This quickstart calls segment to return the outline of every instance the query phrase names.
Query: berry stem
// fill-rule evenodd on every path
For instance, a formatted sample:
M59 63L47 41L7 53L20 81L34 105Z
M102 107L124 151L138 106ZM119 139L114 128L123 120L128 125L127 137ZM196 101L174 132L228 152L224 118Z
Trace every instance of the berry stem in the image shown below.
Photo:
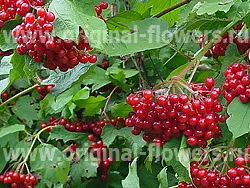
M27 94L28 93L40 85L38 84L36 84L32 86L23 91L12 97L7 100L1 104L0 103L0 108L1 108L10 103L14 100L22 96L23 95Z
M182 6L191 2L191 0L184 0L180 2L170 7L169 7L153 16L153 17L158 18L159 18L164 15Z
M106 102L102 112L102 115L105 115L107 119L109 119L107 115L106 116L106 112L107 106L111 98L111 97L115 91L117 88L118 90L118 86L116 86L107 97L106 100Z

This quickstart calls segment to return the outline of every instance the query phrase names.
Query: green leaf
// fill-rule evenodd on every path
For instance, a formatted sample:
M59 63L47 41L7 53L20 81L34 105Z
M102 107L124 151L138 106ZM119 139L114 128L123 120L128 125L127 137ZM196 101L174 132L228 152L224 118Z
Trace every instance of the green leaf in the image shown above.
M159 188L168 188L168 175L166 171L167 169L167 167L164 167L158 175L157 177L159 182L160 183Z
M173 168L180 178L180 179L185 181L190 182L190 178L189 173L186 167L183 166L180 162L178 155L178 153L176 153L176 150L179 150L181 143L180 139L174 138L173 139L165 144L163 149L168 152L165 153L165 160L168 166L169 165L173 167ZM176 155L178 156L175 156Z
M236 2L231 8L227 14L228 17L236 21L239 20L240 20L246 15L250 8L250 6L249 2L242 2L238 1L240 2Z
M235 139L247 133L249 133L250 127L250 105L248 104L244 104L238 99L240 98L235 98L230 104L228 107L228 114L231 116L226 120L229 129L232 133L233 135L233 139ZM240 109L240 114L239 112Z
M129 167L129 173L125 180L122 181L123 188L132 188L130 187L136 188L140 188L139 178L137 172L137 159L139 158L135 158L132 163Z
M11 49L15 49L17 45L17 43L16 43L14 38L11 33L12 30L15 26L13 27L11 27L11 29L7 29L7 30L3 28L0 32L0 48L2 51L6 51ZM8 24L8 22L4 23L7 24ZM11 22L10 20L9 22Z
M70 132L66 130L63 126L58 126L54 128L53 127L52 132L51 131L48 139L49 140L63 140L64 144L65 143L69 141L78 141L76 142L80 141L80 142L87 139L88 134L86 133L82 133Z
M1 157L0 166L0 173L1 173L7 164L8 162L5 157L4 154L4 152L2 148L0 150L0 159Z
M135 11L126 11L124 12L123 12L114 16L107 20L107 25L110 30L121 30L130 29L127 26L122 23L131 23L133 21L137 20L141 20L143 19L142 15Z
M119 116L124 118L129 116L128 115L128 114L133 111L131 106L129 105L125 102L121 103L120 103L112 106L111 109L111 113L112 113L114 117L118 117Z
M123 179L123 177L121 175L114 173L111 172L108 177L107 183L109 187L118 188L122 188L122 183L121 183Z
M52 91L52 92L54 95L58 95L67 89L70 88L73 83L77 81L80 77L81 76L87 72L91 65L91 64L87 63L89 64L80 64L74 68L72 69L71 69L65 73L64 73L60 71L51 71L51 73L48 79L44 80L42 83L42 85L47 85L54 84L55 86Z
M166 80L170 80L173 76L176 76L180 74L188 65L188 64L189 63L185 64L179 67L170 73Z
M31 153L30 160L30 164L32 172L36 171L41 173L42 179L47 183L56 183L54 184L60 183L65 184L70 170L70 160L65 157L62 152L55 147L51 145L47 144L43 144L34 149L35 150Z
M226 51L226 55L222 63L222 64L219 76L216 79L216 86L222 86L223 83L225 79L224 74L225 70L232 64L235 62L242 60L242 58L244 58L245 57L241 57L238 51L238 49L236 45L237 44L231 44L227 47Z
M80 162L75 163L72 165L70 174L72 178L73 183L74 185L78 185L78 188L81 184L81 177L85 177L88 178L92 177L96 177L97 175L98 162L96 158L94 158L92 154L88 154L87 157L89 158L86 158L86 156L78 161Z
M81 100L75 101L75 103L78 107L85 108L84 114L88 116L94 115L100 111L104 105L106 100L106 98L100 95L96 97L92 96L89 97L89 98L85 100Z
M112 125L107 125L103 128L101 137L103 140L103 141L108 147L114 142L115 138L119 136L125 138L126 140L126 145L130 148L131 148L135 156L138 156L144 145L145 147L146 143L142 138L142 133L140 136L136 136L131 133L131 129L128 127L123 128L119 130L115 129Z
M14 105L14 109L16 113L16 114L20 119L25 120L26 120L29 125L32 125L33 120L38 120L37 114L38 110L38 104L32 104L32 99L31 97L27 95L28 96L24 96L18 99L15 106Z
M111 82L108 75L106 75L106 71L101 68L96 66L92 66L87 73L83 76L82 83L85 85L92 85L92 91L95 91L110 83L112 83Z
M221 0L217 1L219 0L208 0L210 1L205 1L203 4L202 2L197 12L198 15L201 15L206 14L211 15L219 11L223 11L223 12L227 13L229 10L234 4L237 0L229 1L226 2Z
M84 30L92 47L98 48L99 49L103 49L103 45L107 42L107 29L105 24L102 20L98 19L95 15L94 8L94 1L87 1L83 0L79 1L73 0L53 0L49 7L49 11L55 12L56 19L53 24L54 26L55 35L63 39L70 39L76 42L78 41L79 27L82 27ZM65 33L65 31L68 32L69 33ZM98 38L94 37L98 36Z
M23 131L25 130L25 126L23 125L14 125L4 128L3 127L0 131L0 138L1 138L10 134L18 132Z
M130 31L127 31L120 34L119 37L115 36L110 36L110 42L105 46L105 50L104 53L110 56L124 56L130 54L147 50L159 48L164 46L170 43L171 37L170 38L166 36L161 35L161 31L166 31L168 30L168 26L167 22L163 19L159 18L148 18L144 20L135 21L129 24L125 24L130 28ZM160 27L160 32L159 30Z
M90 89L88 87L84 87L84 88L77 92L72 99L74 101L81 100L89 98L90 93Z
M197 15L194 13L189 16L187 20L184 24L185 24L185 29L187 30L198 29L202 31L209 30L214 30L223 28L231 22L231 20L229 19L215 17L207 15Z

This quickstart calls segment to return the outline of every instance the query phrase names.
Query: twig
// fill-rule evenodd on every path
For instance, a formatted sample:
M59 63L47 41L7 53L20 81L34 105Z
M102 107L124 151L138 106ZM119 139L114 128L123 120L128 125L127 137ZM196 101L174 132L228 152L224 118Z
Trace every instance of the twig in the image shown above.
M164 82L164 80L162 76L158 71L154 62L151 57L151 55L149 55L151 61L155 71L162 82Z
M141 64L142 69L145 74L146 80L149 86L152 88L152 85L149 77L148 74L147 70L145 66L144 61L142 58L141 53L138 53L138 60Z
M153 16L153 17L158 18L176 9L182 6L191 2L191 0L184 0L180 2L170 7L169 7Z
M28 88L25 90L12 97L1 104L0 103L0 108L10 103L14 100L22 96L23 95L27 94L28 93L40 85L38 84L36 84L34 85L29 88Z
M199 66L200 62L201 61L198 61L195 66L194 69L195 70L193 70L188 82L190 84Z
M169 47L173 49L173 50L181 55L190 61L193 59L193 58L185 54L174 46L170 44L168 44ZM181 48L183 45L182 43L182 45Z
M136 68L139 72L140 77L139 77L141 82L139 83L141 83L140 86L140 87L145 89L145 81L141 73L141 70L137 63L133 57L131 57L132 60L135 65Z
M109 119L106 113L107 106L111 98L111 97L115 91L118 87L119 86L116 86L107 97L106 100L106 102L102 112L102 115L105 115L107 119Z

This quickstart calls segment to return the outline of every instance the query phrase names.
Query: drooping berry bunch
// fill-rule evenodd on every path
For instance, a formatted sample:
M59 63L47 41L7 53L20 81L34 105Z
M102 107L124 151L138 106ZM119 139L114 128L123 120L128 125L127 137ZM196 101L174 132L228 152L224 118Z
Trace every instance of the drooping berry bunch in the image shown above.
M108 8L108 3L106 1L102 1L99 5L100 6L95 6L95 12L96 10L97 17L105 21L106 20L102 17L101 13L102 15L102 11Z
M188 188L194 187L201 188L205 187L218 188L222 188L226 187L231 188L245 188L250 187L250 174L249 174L247 169L249 168L250 162L250 148L248 145L247 150L247 151L245 156L238 156L234 159L234 163L236 167L230 168L229 166L226 171L227 172L221 172L217 170L208 168L207 169L206 164L201 164L201 165L197 162L191 162L191 174L194 185L186 183L187 182L180 182L178 186L180 188Z
M236 97L238 96L242 103L246 103L250 101L250 73L249 75L250 68L250 64L246 64L238 63L236 62L228 67L224 74L225 78L225 82L223 84L224 92L224 96L227 101L228 104Z
M107 119L106 118L100 121L87 123L82 121L74 122L69 122L71 121L63 118L61 118L55 119L54 117L50 117L49 119L49 123L43 122L40 127L41 127L41 129L45 128L49 126L63 125L66 130L73 132L90 132L96 135L101 135L103 127L108 124L110 123L111 124L116 128L118 128L119 124L122 126L124 126L125 122L125 118L118 117L114 119L109 120ZM50 132L51 130L52 129L48 129L47 132Z
M0 31L4 24L5 22L9 20L13 19L17 16L15 15L18 14L23 17L24 16L30 11L32 5L33 6L43 6L44 4L44 0L0 0Z
M32 13L28 13L23 19L23 24L19 25L13 30L12 34L15 38L18 44L17 48L17 52L21 55L27 53L33 58L35 62L44 62L43 66L51 70L54 70L58 67L62 72L66 72L68 69L73 68L80 63L88 63L86 62L95 63L97 59L96 55L87 55L92 48L89 45L88 39L85 35L84 30L80 29L78 40L78 44L71 40L63 40L58 37L52 37L51 33L53 29L53 21L55 20L55 16L52 12L48 12L42 8L37 8L37 16Z
M37 180L36 176L28 174L19 174L18 172L12 171L8 171L10 172L7 172L2 175L0 175L0 182L5 183L3 184L8 185L10 184L12 188L32 188L36 186L37 184Z
M108 149L106 145L104 144L102 140L95 141L95 137L93 134L89 134L88 139L91 143L91 145L89 149L89 152L93 153L94 156L97 157L98 161L98 166L99 164L98 171L100 175L102 180L107 180L108 176L108 170L110 166L113 162L113 158L111 157L109 157Z
M44 99L47 94L49 94L54 86L55 85L43 85L45 86L40 86L36 88L37 93L41 94L40 95L40 99Z
M211 48L205 55L206 57L213 56L213 58L218 58L220 56L225 56L226 49L228 45L232 42L232 38L230 37L228 33L225 33L221 39L214 45ZM204 43L204 45L206 45L210 42L208 41L204 42L205 38L204 34L203 36L202 34L199 41L199 45L201 49L202 48Z
M218 122L221 121L225 121L225 116L219 114L223 108L218 99L221 93L221 89L216 87L213 88L214 83L214 79L209 77L204 84L192 84L193 93L190 99L187 94L169 94L166 96L161 95L155 97L153 91L147 90L136 94L132 94L127 97L127 103L132 106L134 111L125 122L126 126L132 127L132 133L135 135L139 135L143 130L144 132L143 139L148 142L152 140L157 145L162 145L167 141L171 140L173 136L179 137L183 134L188 136L187 143L192 146L198 145L205 148L207 144L207 140L220 135L220 128Z
M226 49L229 44L231 43L235 43L237 46L238 50L240 54L244 54L250 47L250 38L244 38L240 36L238 36L239 31L242 29L245 23L244 22L240 22L234 29L234 33L235 32L233 36L230 36L229 33L225 33L219 41L215 44L213 46L205 55L207 57L213 56L213 58L217 58L220 56L225 56ZM203 45L207 45L210 42L208 41L205 42L205 35L201 35L198 43L200 48L204 47L203 46Z

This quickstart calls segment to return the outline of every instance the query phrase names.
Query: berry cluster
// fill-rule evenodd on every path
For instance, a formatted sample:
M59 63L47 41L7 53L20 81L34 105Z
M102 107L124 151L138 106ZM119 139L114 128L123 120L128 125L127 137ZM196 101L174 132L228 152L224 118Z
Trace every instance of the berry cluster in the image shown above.
M32 188L36 186L37 184L37 180L36 176L32 175L20 174L16 172L12 171L8 171L10 172L7 172L2 175L0 175L0 182L2 182L7 185L10 183L12 188Z
M192 162L191 165L191 172L193 183L196 185L189 184L185 182L180 182L178 186L180 188L189 188L193 187L201 188L205 187L218 188L230 187L235 188L243 188L250 187L250 174L247 173L247 166L250 165L250 149L249 145L247 149L247 153L246 157L241 156L237 156L234 161L234 164L237 166L234 168L230 168L229 167L225 174L217 172L219 171L211 170L202 167L201 168L197 162Z
M102 15L102 11L108 8L108 3L106 1L102 1L99 6L95 6L95 10L98 18L102 19L104 21L106 20L102 17L101 13Z
M215 58L218 58L220 56L225 56L226 49L228 45L229 45L232 40L228 33L227 33L225 34L224 34L222 38L212 47L211 48L205 55L207 57L208 57L212 55L214 59ZM202 34L199 41L199 45L201 49L202 48L204 43L204 45L206 45L210 42L208 41L204 42L205 38L204 34L203 36Z
M108 149L106 145L104 144L102 140L97 141L93 141L95 140L95 136L92 134L91 133L88 137L88 139L91 143L91 145L89 149L89 152L93 153L94 156L98 158L98 162L99 168L98 166L98 171L100 174L102 180L107 180L108 176L108 170L110 166L113 162L113 158L112 157L108 157Z
M44 4L44 0L6 0L0 0L0 31L4 24L5 22L9 20L13 19L17 16L15 15L18 14L23 17L24 16L30 11L32 5L33 6L43 6Z
M134 111L125 122L126 126L133 127L131 132L135 135L139 135L141 131L145 131L143 138L145 141L149 142L153 139L154 144L162 146L167 141L171 140L173 136L179 137L183 134L188 137L187 142L189 145L193 146L197 145L202 147L206 147L207 141L214 137L222 135L220 129L218 122L221 121L225 121L225 115L219 115L223 108L218 99L221 93L221 89L216 87L212 88L214 84L214 79L209 76L204 84L192 84L193 94L191 101L187 94L170 94L167 96L158 96L155 101L153 93L150 89L142 92L143 93L132 94L127 97L127 103L132 106Z
M234 37L230 36L229 33L225 33L219 41L215 44L213 46L205 55L207 57L213 56L213 58L217 58L220 56L225 56L226 49L229 44L231 43L235 43L237 46L238 50L240 54L244 54L250 47L250 38L243 38L237 35L238 33L243 27L245 23L244 22L240 22L234 29L234 33L235 31ZM206 45L210 42L208 41L205 42L205 35L201 35L198 43L200 48L202 48L204 43L204 45Z
M40 99L44 99L47 94L51 92L51 91L54 86L55 85L46 85L44 86L40 86L36 88L37 93L41 94L40 95Z
M49 119L49 123L43 122L40 127L43 129L49 126L53 126L60 125L64 126L65 129L71 132L91 132L97 135L101 135L103 127L108 124L110 123L111 124L116 128L118 128L119 124L119 123L123 126L125 123L125 118L118 117L114 119L109 120L105 118L106 119L100 120L102 121L88 123L82 122L70 122L70 120L67 120L63 118L55 119L54 117L50 117ZM50 132L51 130L52 129L48 129L47 132Z
M73 68L80 63L88 63L86 62L95 63L97 59L96 55L87 55L86 52L92 50L86 37L84 31L80 29L78 40L78 44L71 40L63 40L57 37L52 37L51 33L53 29L53 24L51 23L55 20L55 16L52 12L48 12L42 8L37 8L37 16L32 13L28 13L23 19L23 24L19 25L14 29L13 28L12 34L15 38L18 45L17 48L17 52L21 55L27 53L33 58L35 62L40 62L44 61L44 67L54 71L58 67L62 72L66 72L68 69Z
M228 67L224 74L226 78L224 83L223 84L224 92L224 96L227 101L228 104L236 97L238 96L242 103L246 103L250 101L250 77L249 73L250 69L250 64L248 64L234 63Z

